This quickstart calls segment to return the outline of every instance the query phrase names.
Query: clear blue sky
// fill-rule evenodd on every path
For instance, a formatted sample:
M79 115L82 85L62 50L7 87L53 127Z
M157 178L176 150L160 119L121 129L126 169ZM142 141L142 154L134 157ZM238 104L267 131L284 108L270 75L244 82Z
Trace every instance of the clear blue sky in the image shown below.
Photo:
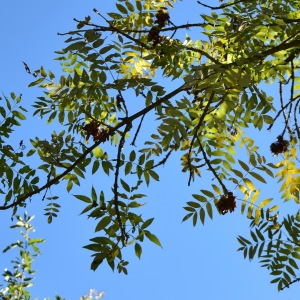
M34 222L36 229L36 236L45 238L46 242L42 247L42 256L35 262L34 267L38 271L31 296L41 299L59 294L67 299L78 299L92 288L105 291L104 299L118 300L189 299L224 299L237 300L270 299L274 300L285 299L293 300L299 298L299 284L295 284L282 292L278 293L275 285L268 284L271 279L265 269L260 268L256 261L250 262L243 259L242 254L236 251L239 246L236 240L237 235L247 235L249 221L238 212L221 216L216 214L213 221L208 220L204 227L200 225L194 228L190 222L180 223L185 213L182 206L191 199L191 194L207 186L209 178L199 178L191 187L187 187L188 177L180 174L181 167L179 161L175 161L162 168L160 175L160 182L151 184L149 189L145 189L147 206L141 211L145 219L155 216L155 221L151 228L163 245L163 249L146 242L143 246L143 254L140 261L136 258L131 248L124 252L124 258L130 261L128 269L129 275L114 273L106 265L102 266L95 272L90 270L90 252L82 248L93 236L93 221L87 220L86 216L78 216L84 206L62 188L55 189L55 193L61 195L62 210L58 218L49 226L43 214L44 203L40 203L41 195L33 198L27 213L36 215ZM88 15L92 16L94 22L103 22L92 10L96 7L102 14L114 8L114 1L58 1L46 2L34 0L30 1L4 1L0 4L1 36L0 60L1 64L0 83L0 92L9 95L10 91L23 94L23 106L31 105L36 97L43 92L35 88L28 89L27 85L33 79L24 71L23 60L33 69L38 69L41 65L55 72L59 72L59 63L52 60L55 56L54 51L62 48L64 38L56 35L57 32L64 32L76 28L72 18L82 19ZM171 15L176 24L201 21L198 15L204 10L193 0L185 0L178 3ZM45 121L31 116L29 121L13 137L12 144L16 146L22 138L28 146L30 137L47 136L49 129L42 125ZM1 233L0 250L18 237L6 228L11 224L9 213L0 213ZM1 255L0 272L9 265L9 255ZM260 138L260 146L267 149L274 136ZM75 194L90 190L90 181L79 188L71 191ZM99 189L105 189L105 175L100 181ZM56 130L53 126L49 130Z

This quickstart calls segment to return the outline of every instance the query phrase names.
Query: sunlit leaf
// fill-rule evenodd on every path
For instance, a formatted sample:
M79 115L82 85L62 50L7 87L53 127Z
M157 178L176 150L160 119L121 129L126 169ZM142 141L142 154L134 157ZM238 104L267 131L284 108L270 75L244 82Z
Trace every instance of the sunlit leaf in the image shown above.
M274 198L270 198L263 200L259 205L260 208L262 208L270 203L273 199ZM271 211L270 209L269 211Z
M258 224L260 220L261 216L261 208L257 208L255 211L255 224Z

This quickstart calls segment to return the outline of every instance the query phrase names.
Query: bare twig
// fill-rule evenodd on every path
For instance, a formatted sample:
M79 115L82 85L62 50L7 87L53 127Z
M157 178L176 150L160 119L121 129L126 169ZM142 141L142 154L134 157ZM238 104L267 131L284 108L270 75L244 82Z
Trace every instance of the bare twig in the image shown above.
M45 191L45 193L42 199L42 202L44 200L47 194L47 192L50 187L47 187ZM47 176L47 183L50 181L51 173L51 169Z
M154 165L153 165L151 169L153 169L161 165L164 165L173 151L175 150L173 149L171 149L161 161Z
M295 279L286 285L281 288L280 290L284 290L285 288L289 288L291 284L295 283L300 281L300 277L299 277Z
M300 98L296 103L294 109L295 125L296 130L298 139L300 139L300 132L298 123L297 118L297 109L299 109Z
M244 2L248 2L245 0L239 0L237 1L231 3L223 4L222 4L219 6L210 6L199 1L197 1L197 3L204 7L214 10L222 9L227 7L232 6L239 3Z
M188 156L188 164L190 169L191 161L190 163L190 158L192 151L193 146L197 136L198 136L198 132L200 128L204 121L204 119L207 113L214 96L214 93L212 93L209 99L207 104L204 109L194 130L195 130L189 149ZM189 186L192 178L192 174L190 170L190 174L188 182L188 186Z
M291 131L289 124L290 115L292 106L292 102L290 101L289 100L290 105L286 107L290 109L289 110L287 114L285 112L283 108L284 107L283 100L283 95L282 82L279 82L279 92L280 98L281 110L283 111L283 115L285 123L285 125L283 131L281 135L284 136L286 129L288 129L288 132L292 132Z
M210 170L218 181L222 187L224 194L228 194L228 190L224 184L221 180L217 173L210 163L210 162L203 147L199 138L200 137L197 137L200 149L202 153L204 159L208 166Z
M113 189L114 195L114 204L116 216L119 226L121 233L121 239L123 247L126 245L126 233L124 224L122 222L120 214L118 196L118 187L119 171L121 164L121 156L122 150L124 146L126 133L130 130L131 126L131 123L127 123L124 132L122 133L120 141L118 147L115 170L114 185Z
M132 146L135 146L135 142L136 140L142 125L145 115L142 115L141 119L135 134L132 142L131 143Z
M275 123L275 122L277 119L286 108L292 104L292 102L296 101L298 98L298 102L296 103L299 103L300 99L299 100L300 96L297 97L292 99L287 103L281 107L281 108L273 119L273 123L269 125L270 126L266 129L269 130L273 127L273 126Z
M185 47L186 50L190 50L190 51L199 53L207 58L216 64L225 66L226 68L228 65L229 64L224 64L219 61L208 54L207 52L200 49L189 47Z

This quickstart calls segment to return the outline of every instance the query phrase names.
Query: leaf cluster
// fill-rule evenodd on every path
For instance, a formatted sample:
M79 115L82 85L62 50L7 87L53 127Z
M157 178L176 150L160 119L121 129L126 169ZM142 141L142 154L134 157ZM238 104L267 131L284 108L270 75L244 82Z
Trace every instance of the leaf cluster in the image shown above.
M297 227L298 217L286 217L281 225L270 213L279 209L271 190L261 201L261 191L276 177L281 184L279 191L284 201L292 199L299 203L299 174L297 152L300 134L297 118L299 107L299 80L294 74L299 68L299 17L297 1L231 1L219 7L221 13L201 14L202 23L174 25L171 12L177 1L151 0L132 1L118 0L115 11L103 16L96 8L92 11L106 26L88 16L83 20L75 20L77 29L60 35L67 36L65 47L56 53L62 72L58 75L42 67L34 73L34 81L28 86L40 88L44 93L35 102L33 115L55 125L56 130L49 136L30 138L31 146L23 162L23 151L17 151L3 140L11 136L13 128L25 119L23 106L17 106L21 99L12 94L0 110L3 121L0 127L0 162L1 194L6 194L1 209L17 209L38 193L44 193L42 200L46 199L45 214L50 224L60 211L58 196L52 196L51 190L58 184L64 185L68 193L83 183L89 183L88 190L72 195L86 206L81 212L94 220L96 235L85 248L93 252L91 268L95 271L102 262L107 262L110 267L126 274L128 262L123 257L123 249L131 244L138 259L142 254L142 242L147 239L161 247L160 241L149 227L155 218L143 220L141 211L146 204L140 200L145 197L143 189L159 179L160 168L176 158L187 178L188 185L202 177L215 180L208 187L192 194L193 199L186 202L184 221L191 219L194 226L200 221L203 225L208 217L213 219L215 206L222 204L221 214L235 211L236 206L250 220L253 243L242 237L237 238L245 257L253 259L256 254L262 259L263 266L271 270L280 289L291 284L296 268L298 236L291 228ZM271 152L262 154L261 146L255 136L256 132L270 129L276 124L280 127L282 140L287 141L276 166ZM179 33L193 27L198 29L199 37L195 40L187 35L183 38ZM276 84L278 88L278 100L267 93L266 84ZM290 238L283 242L282 227ZM283 95L284 88L289 90L288 101ZM103 178L107 180L109 188L103 188ZM37 167L30 165L34 159Z

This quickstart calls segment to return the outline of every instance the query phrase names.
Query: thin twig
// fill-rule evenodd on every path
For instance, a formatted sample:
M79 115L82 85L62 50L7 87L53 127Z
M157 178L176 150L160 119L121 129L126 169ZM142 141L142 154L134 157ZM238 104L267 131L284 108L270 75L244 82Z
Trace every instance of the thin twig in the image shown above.
M51 173L51 169L47 176L47 183L50 181ZM45 199L47 192L49 188L50 187L46 188L44 196L43 195L42 201Z
M144 43L139 40L134 38L128 34L124 32L125 31L119 29L113 25L112 26L112 22L106 19L97 9L93 9L93 11L104 19L110 26L113 30L119 33L124 36L130 40L134 41L137 45L138 44L147 49L149 49L149 47Z
M130 130L131 126L131 124L127 124L125 129L121 136L120 143L119 141L117 156L116 161L114 183L113 191L114 193L114 204L116 216L119 226L121 233L121 239L123 247L126 245L126 235L125 228L122 222L120 214L118 196L118 187L119 171L121 164L121 158L122 150L124 146L126 133Z
M185 47L186 50L190 50L190 51L199 53L207 58L216 64L221 65L227 67L228 65L229 64L224 64L219 61L208 54L207 52L200 49L189 47Z
M266 129L269 130L273 127L273 126L275 123L275 122L277 119L286 108L290 105L292 105L290 104L298 99L298 102L296 103L299 103L300 99L299 100L300 96L297 97L292 99L280 109L276 115L273 119L273 123L269 125L270 126Z
M210 105L213 99L214 95L214 93L212 93L209 99L207 104L204 109L202 114L199 119L198 123L195 128L194 130L195 130L189 149L188 156L188 162L189 168L190 168L191 162L190 163L190 158L192 151L193 146L197 136L198 136L198 131L203 123L204 121L204 119L208 111ZM190 174L188 182L188 185L189 187L192 177L191 169L190 171Z
M131 143L132 146L136 146L135 143L136 140L142 125L142 123L144 119L145 115L142 115L141 119L135 134L132 142Z
M210 163L210 162L203 147L199 138L198 136L197 138L199 145L201 151L204 159L208 166L210 170L218 181L222 187L224 194L228 194L228 190L218 175L215 170Z
M188 24L190 23L175 26L171 26L163 28L159 31L163 32L170 31L174 31L180 29L187 29L193 27L200 27L204 26L209 25L213 26L215 24L202 22L203 23L194 23ZM101 32L111 32L116 31L110 27L112 26L100 26L96 24L91 23L87 23L86 26L94 27L93 28L93 30ZM78 29L80 30L67 31L69 32L61 33L56 33L60 36L68 35L72 35L81 33L85 33L86 31L91 29ZM127 33L149 33L150 29L143 29L139 30L131 29L122 29L122 32Z
M290 76L291 80L290 96L290 100L292 100L294 96L294 92L295 76L294 62L295 61L291 60L291 78ZM294 121L297 133L299 139L299 130L297 117L296 113L296 109L298 105L299 101L298 100L294 108ZM290 135L294 134L292 133L294 132L290 132Z
M299 277L295 279L286 285L281 288L280 290L284 290L285 288L289 288L291 284L295 283L300 281L300 278Z
M239 0L237 1L236 1L232 3L223 4L219 6L210 6L199 1L197 1L198 3L199 4L204 7L214 10L222 9L227 7L232 6L239 3L243 2L247 2L244 0Z
M151 169L153 169L161 165L164 165L171 154L174 150L175 149L171 149L161 161L151 167Z
M285 50L299 46L300 40L296 39L289 42L287 42L297 36L300 30L291 36L290 36L280 44L262 52L254 55L247 58L243 57L244 63L245 64L248 62L252 62L258 59L261 61L265 59L269 56L283 50ZM112 25L112 23L104 17L96 10L93 10L99 14L110 26L108 27L95 25L95 30L104 31L114 32L115 31L140 45L146 49L151 49L151 47L137 39L134 38L125 32L135 32L128 30L121 30L116 27ZM237 64L237 62L233 62L228 64L223 64L214 58L209 55L204 51L200 49L197 49L189 47L185 47L185 49L199 53L206 57L216 64L221 65L225 68L228 69ZM177 26L170 27L161 29L161 31L167 31L198 26L202 26L202 23L198 23L194 24L188 24ZM69 35L76 34L82 32L86 32L86 30L79 30L75 31L70 31L66 33L59 34L61 35ZM244 0L234 2L237 3L244 1ZM149 33L149 30L144 31Z
M289 119L291 111L292 103L290 102L289 110L288 114L285 113L283 109L283 95L282 82L279 82L279 91L280 99L281 109L282 109L284 118L285 122L285 126L281 135L284 136L286 130L287 128L290 133L291 131L289 124Z
M300 98L296 103L294 109L294 110L295 126L298 138L299 140L300 138L300 132L297 119L297 108L299 109Z

